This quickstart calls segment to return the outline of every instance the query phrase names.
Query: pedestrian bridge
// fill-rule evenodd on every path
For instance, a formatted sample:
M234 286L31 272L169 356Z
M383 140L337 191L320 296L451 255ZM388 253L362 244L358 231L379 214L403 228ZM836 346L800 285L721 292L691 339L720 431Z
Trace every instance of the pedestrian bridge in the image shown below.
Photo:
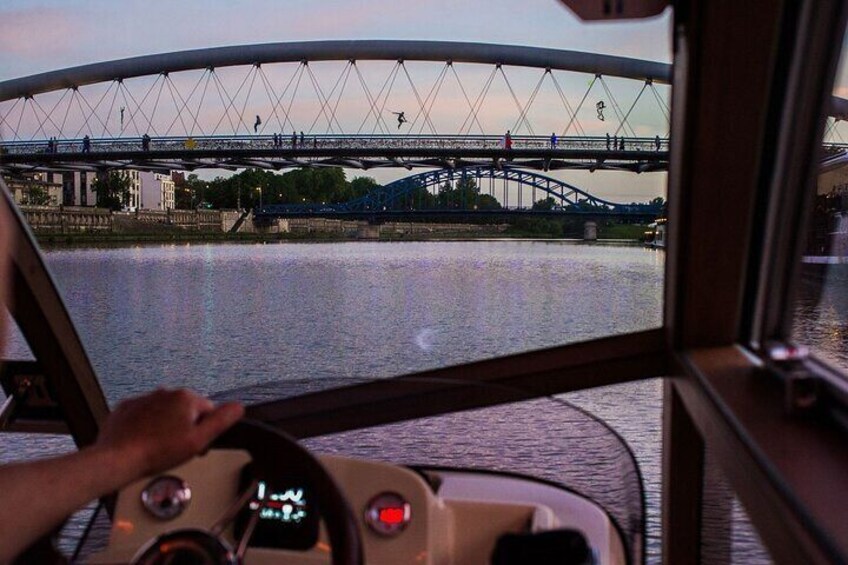
M339 166L366 170L380 167L419 168L511 167L545 171L569 169L628 171L638 173L664 170L668 167L671 67L666 63L556 49L460 42L359 40L296 42L198 49L89 64L0 82L0 170L13 174L40 171L101 171L113 169L181 170ZM848 101L833 98L827 141L832 151L844 151L847 145L839 127L848 113Z
M259 167L269 169L322 166L368 169L379 167L433 167L460 168L509 162L511 166L538 170L603 169L648 172L667 168L670 70L668 64L588 53L530 47L454 42L402 41L318 41L200 49L91 64L0 82L0 167L8 171L140 169L157 170Z

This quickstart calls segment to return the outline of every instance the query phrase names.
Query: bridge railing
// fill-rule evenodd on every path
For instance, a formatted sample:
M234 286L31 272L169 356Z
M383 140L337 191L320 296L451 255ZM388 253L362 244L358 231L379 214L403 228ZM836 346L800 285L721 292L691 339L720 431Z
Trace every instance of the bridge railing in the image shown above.
M0 142L0 152L11 155L111 153L123 152L226 151L280 150L307 153L311 151L318 153L329 150L358 150L403 149L427 151L436 149L485 150L501 149L623 151L668 151L668 139L656 137L584 136L568 136L560 137L513 135L509 140L503 135L362 135L328 134L295 136L281 134L275 135L206 136L188 137L114 138L13 141Z

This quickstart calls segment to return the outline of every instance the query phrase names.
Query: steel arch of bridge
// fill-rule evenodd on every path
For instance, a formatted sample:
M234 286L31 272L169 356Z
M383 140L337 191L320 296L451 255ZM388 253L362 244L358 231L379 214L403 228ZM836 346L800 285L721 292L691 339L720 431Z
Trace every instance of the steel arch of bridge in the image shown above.
M73 67L0 82L0 102L68 88L72 89L99 82L118 81L136 77L210 68L289 62L312 61L398 60L471 63L563 70L669 83L671 74L671 64L606 55L547 48L465 42L386 40L334 40L327 41L286 42L198 49L129 58Z
M516 183L521 187L529 187L555 200L555 211L566 213L590 213L594 215L627 215L648 216L661 214L661 208L646 204L621 204L599 198L569 183L540 174L508 167L473 166L459 169L443 169L425 172L405 177L373 190L364 196L344 203L331 204L271 205L256 209L256 215L268 217L279 216L353 214L365 214L374 212L403 211L401 207L414 195L423 188L431 192L447 183L451 185L456 181L469 178L475 179L482 195L480 182L485 179L499 180ZM502 213L502 210L479 211L479 213ZM416 210L416 212L441 211L435 210ZM536 199L531 197L531 205Z

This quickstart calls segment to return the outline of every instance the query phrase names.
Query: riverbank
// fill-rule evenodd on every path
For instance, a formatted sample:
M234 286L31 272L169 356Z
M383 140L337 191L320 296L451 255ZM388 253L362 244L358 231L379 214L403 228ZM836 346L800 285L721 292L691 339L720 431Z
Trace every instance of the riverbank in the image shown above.
M519 218L509 223L390 222L373 223L363 220L347 220L324 218L296 218L255 221L251 212L234 210L186 210L114 212L105 209L78 207L47 207L21 206L21 212L42 245L104 246L152 243L190 242L352 241L356 240L387 241L441 241L497 239L553 239L620 240L637 242L643 237L645 226L604 221L587 221L577 218L548 219L540 218Z
M381 233L378 238L363 238L341 232L294 232L269 234L253 233L207 233L200 232L164 233L84 233L62 234L48 233L36 234L36 238L40 245L47 247L104 247L149 244L178 243L275 243L283 242L304 243L370 241L398 242L455 241L493 241L514 240L537 241L568 241L599 245L642 245L642 242L634 238L599 237L597 240L589 242L573 237L551 237L545 234L531 234L507 231L502 233L480 234L435 233L431 234L413 234Z

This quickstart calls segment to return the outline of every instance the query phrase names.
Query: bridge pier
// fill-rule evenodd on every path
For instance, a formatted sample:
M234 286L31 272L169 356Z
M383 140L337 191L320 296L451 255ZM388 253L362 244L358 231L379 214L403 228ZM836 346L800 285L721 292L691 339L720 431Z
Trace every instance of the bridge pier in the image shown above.
M584 230L583 241L597 241L597 223L594 221L588 221L584 223Z

